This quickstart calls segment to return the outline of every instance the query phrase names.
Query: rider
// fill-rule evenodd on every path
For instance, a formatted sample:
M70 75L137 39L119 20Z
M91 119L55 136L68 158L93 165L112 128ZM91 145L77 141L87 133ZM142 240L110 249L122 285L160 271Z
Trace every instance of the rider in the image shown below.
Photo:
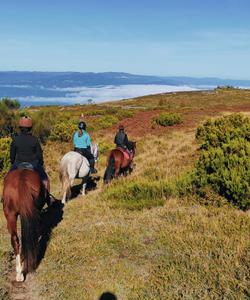
M50 186L49 179L44 169L44 165L43 154L41 146L39 142L38 138L32 135L32 129L33 123L31 118L27 117L22 117L19 121L20 135L14 136L12 142L10 146L10 160L12 165L10 171L17 169L19 165L23 163L27 163L31 164L34 170L38 172L47 192L47 196L49 196L50 190Z
M119 130L116 134L114 141L114 142L118 148L119 147L120 147L124 149L128 149L129 147L129 143L127 135L125 132L125 129L123 125L121 123L118 128Z
M90 173L97 173L97 171L94 167L95 162L93 154L91 152L91 140L89 135L86 130L86 124L84 121L80 121L78 125L78 128L79 130L75 132L73 136L73 140L74 150L78 152L88 159L90 166Z
M125 134L125 130L124 125L120 124L118 128L119 130L116 134L114 141L114 144L115 142L117 148L121 148L127 152L130 158L131 158L130 146L128 138L126 132Z

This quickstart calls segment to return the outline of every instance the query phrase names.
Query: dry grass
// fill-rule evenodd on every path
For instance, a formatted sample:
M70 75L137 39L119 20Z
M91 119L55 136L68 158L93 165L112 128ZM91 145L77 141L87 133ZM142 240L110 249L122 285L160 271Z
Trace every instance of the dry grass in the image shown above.
M156 95L152 95L126 100L120 101L115 103L118 106L123 106L131 108L134 107L138 109L149 108L147 109L157 108L161 107L161 108L169 110L187 111L195 109L218 108L222 109L224 107L231 107L243 105L249 105L250 97L250 90L230 89L226 90L222 90L208 91L183 92L162 94ZM114 106L114 102L109 104Z
M6 223L5 218L4 218L2 210L0 210L0 240L1 238L0 247L0 275L1 273L0 280L0 299L7 299L7 293L9 289L9 283L7 279L7 273L11 256L11 252L10 237L8 233L7 234Z

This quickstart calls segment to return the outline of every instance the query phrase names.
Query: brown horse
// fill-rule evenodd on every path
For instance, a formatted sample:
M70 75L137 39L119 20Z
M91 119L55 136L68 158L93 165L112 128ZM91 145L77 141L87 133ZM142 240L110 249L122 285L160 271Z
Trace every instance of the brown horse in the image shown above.
M133 169L133 159L135 155L136 143L137 142L129 142L129 149L131 153L130 157L126 157L129 156L126 154L124 149L120 148L113 149L108 156L107 165L104 176L104 181L105 183L109 183L113 178L117 178L120 174L127 175L128 172L131 173Z
M34 271L37 266L38 243L40 220L40 211L46 201L45 195L46 195L44 186L37 172L29 169L17 169L8 173L4 179L3 200L3 207L5 216L7 220L7 227L11 237L11 243L13 247L16 259L16 281L24 281L26 273ZM17 218L20 214L21 226L21 252L20 249L20 245L17 230Z

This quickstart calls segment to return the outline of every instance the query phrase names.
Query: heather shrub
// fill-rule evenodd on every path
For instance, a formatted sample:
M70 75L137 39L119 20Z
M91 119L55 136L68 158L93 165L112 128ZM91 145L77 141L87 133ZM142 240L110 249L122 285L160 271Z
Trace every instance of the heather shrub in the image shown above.
M102 156L102 154L107 154L108 152L108 151L112 150L112 149L114 146L114 144L104 142L100 142L99 145L99 152Z
M153 179L153 177L148 177L148 179L145 175L143 179L139 178L129 179L128 178L115 181L114 180L110 186L107 187L101 195L102 199L110 201L112 208L123 208L131 210L141 210L145 208L150 208L164 205L166 199L173 197L185 197L195 193L193 181L194 177L194 172L186 172L175 178L170 180L162 179Z
M0 173L1 175L5 173L9 169L10 165L10 159L9 154L10 144L12 139L9 137L3 137L5 138L0 138Z
M161 114L154 118L153 121L155 123L158 125L165 126L171 126L173 125L182 123L182 119L180 115L175 113L161 113Z
M56 120L56 115L55 111L54 111L46 109L39 111L33 115L32 114L33 124L34 122L33 129L33 134L39 138L42 142L45 142L50 136L52 129L55 124Z
M100 117L96 121L95 119L95 124L93 124L94 130L96 130L108 128L115 124L117 124L119 120L116 116L108 115Z
M50 138L51 140L55 140L63 142L68 142L72 140L73 134L77 129L75 122L67 120L63 121L61 121L56 123L53 127L50 134Z
M120 120L127 118L132 118L134 115L134 111L122 109L121 109L117 112L117 116L119 119Z
M209 120L197 129L196 137L201 142L201 154L196 166L195 177L194 182L196 186L201 193L207 186L211 186L214 191L223 196L238 207L245 209L249 207L250 203L250 141L249 137L250 131L250 119L239 114L236 114L214 120Z
M138 180L126 181L120 180L113 183L111 187L106 188L102 194L102 198L107 201L111 201L111 207L116 208L122 208L132 210L141 210L145 208L151 208L157 206L161 206L165 203L165 198L173 194L174 190L174 185L170 183L163 181L153 181L136 179Z
M224 144L228 143L232 140L241 138L249 142L250 140L250 122L249 118L244 116L240 114L235 114L228 116L224 117L213 120L208 120L202 125L197 128L196 136L197 140L201 143L201 149L207 149L211 146L212 147L220 147Z
M16 124L16 117L14 111L7 105L10 105L8 101L10 101L11 104L12 102L13 101L7 98L0 101L0 137L4 137L9 136L12 132L12 131Z
M1 102L9 109L19 109L20 107L20 102L18 100L9 98L7 97L5 97L1 99Z

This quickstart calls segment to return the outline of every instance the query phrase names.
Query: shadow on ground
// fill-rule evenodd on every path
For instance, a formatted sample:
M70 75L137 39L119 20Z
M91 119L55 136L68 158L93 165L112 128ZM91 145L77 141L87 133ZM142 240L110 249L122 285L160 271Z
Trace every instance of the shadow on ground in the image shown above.
M109 292L105 292L100 296L99 300L117 300L117 298L113 293Z
M42 210L41 214L41 218L42 228L40 233L38 253L38 261L37 265L38 267L45 255L48 244L49 243L52 232L53 229L60 223L63 218L63 205L60 200L55 199L54 203L49 207L46 209Z
M89 177L87 182L86 191L87 192L92 191L90 190L95 190L97 186L97 182L100 180L100 176L96 177ZM76 185L71 188L71 195L70 200L72 200L78 196L80 195L82 187L82 181L80 184Z

